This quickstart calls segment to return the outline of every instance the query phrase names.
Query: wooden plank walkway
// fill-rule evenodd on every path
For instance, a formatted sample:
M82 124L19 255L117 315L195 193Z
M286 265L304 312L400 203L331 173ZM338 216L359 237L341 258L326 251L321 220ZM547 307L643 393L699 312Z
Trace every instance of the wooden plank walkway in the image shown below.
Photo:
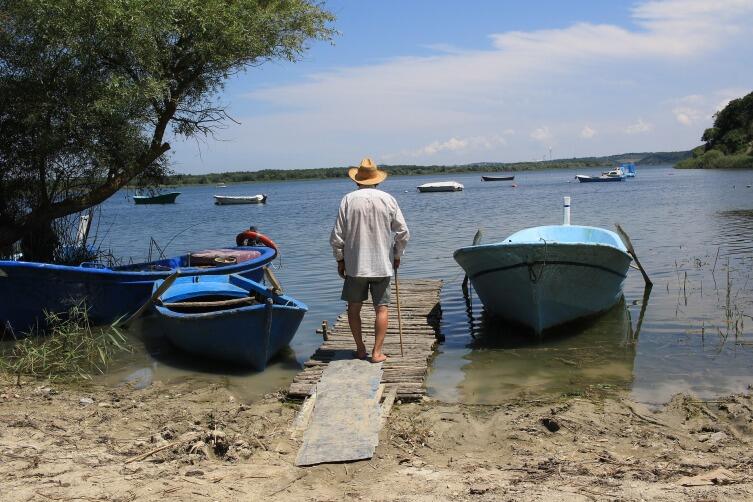
M381 427L379 400L380 381L383 373L382 364L373 364L367 361L351 359L347 360L334 361L326 367L316 389L315 400L309 424L301 424L306 427L301 446L296 461L296 466L305 466L323 463L342 462L368 459L372 457L378 442L379 431Z
M393 280L389 325L383 351L389 358L383 365L383 373L381 383L386 385L385 395L392 389L396 389L398 399L405 401L419 399L426 394L425 381L429 361L438 342L437 336L441 317L440 296L442 281L427 279L401 279L399 285L403 332L404 358L400 354L400 349L395 288ZM323 343L304 365L304 369L295 377L288 394L290 398L304 398L311 393L329 363L336 360L352 359L355 346L347 321L347 313L342 313L337 319L333 327L328 329ZM363 336L368 349L373 346L373 334L374 312L368 299L362 310Z

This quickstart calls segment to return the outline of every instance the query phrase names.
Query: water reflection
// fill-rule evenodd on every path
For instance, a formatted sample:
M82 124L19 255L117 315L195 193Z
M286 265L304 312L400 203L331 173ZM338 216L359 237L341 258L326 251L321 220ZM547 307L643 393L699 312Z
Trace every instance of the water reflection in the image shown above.
M625 303L622 299L617 305L603 315L547 332L544 338L535 338L529 332L492 318L484 313L474 329L473 341L468 345L472 350L463 357L468 362L461 368L465 378L459 385L459 401L471 403L497 403L509 398L577 392L589 385L627 386L632 382L636 334L632 328L630 314Z
M114 385L128 384L138 388L144 388L156 381L169 384L190 380L196 382L215 383L228 387L235 395L245 400L253 400L269 392L285 388L289 383L292 375L300 369L293 350L287 347L271 359L266 370L262 372L256 372L243 367L199 357L182 351L171 344L160 332L154 318L148 317L136 322L139 324L129 330L130 342L135 351L118 361L119 365L103 377L103 383Z

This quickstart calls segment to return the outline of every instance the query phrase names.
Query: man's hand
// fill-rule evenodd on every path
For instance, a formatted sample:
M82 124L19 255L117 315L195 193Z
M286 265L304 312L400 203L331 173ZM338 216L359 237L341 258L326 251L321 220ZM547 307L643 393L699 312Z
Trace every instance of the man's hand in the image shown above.
M338 273L341 278L345 279L345 271L346 273L344 260L342 260L337 262Z
M399 268L400 264L400 260L399 258L395 258L393 261L393 269L396 270Z

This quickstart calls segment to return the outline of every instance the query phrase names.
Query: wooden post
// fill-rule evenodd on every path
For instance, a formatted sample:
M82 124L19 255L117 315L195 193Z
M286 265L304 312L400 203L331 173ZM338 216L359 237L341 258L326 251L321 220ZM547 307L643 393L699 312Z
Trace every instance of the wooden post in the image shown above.
M399 331L400 348L401 352L401 357L404 357L403 345L402 326L401 310L400 305L399 287L398 276L398 271L396 267L395 272L395 280L396 296L398 317Z

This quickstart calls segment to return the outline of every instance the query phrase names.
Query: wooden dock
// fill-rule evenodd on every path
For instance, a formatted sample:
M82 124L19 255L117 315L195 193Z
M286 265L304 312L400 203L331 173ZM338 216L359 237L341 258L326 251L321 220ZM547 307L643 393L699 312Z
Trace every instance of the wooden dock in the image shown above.
M381 383L385 385L385 394L394 389L398 399L404 401L417 400L426 394L425 382L429 361L438 342L439 323L441 318L440 295L442 281L425 279L401 279L399 285L403 332L404 357L400 356L400 349L395 286L393 280L389 325L383 351L389 358L384 364ZM324 370L334 360L352 359L355 346L347 321L347 313L342 313L337 319L333 327L323 327L324 342L304 365L304 369L295 377L288 394L291 398L304 398L310 394L319 381ZM363 335L368 350L373 346L374 311L368 299L362 310Z

